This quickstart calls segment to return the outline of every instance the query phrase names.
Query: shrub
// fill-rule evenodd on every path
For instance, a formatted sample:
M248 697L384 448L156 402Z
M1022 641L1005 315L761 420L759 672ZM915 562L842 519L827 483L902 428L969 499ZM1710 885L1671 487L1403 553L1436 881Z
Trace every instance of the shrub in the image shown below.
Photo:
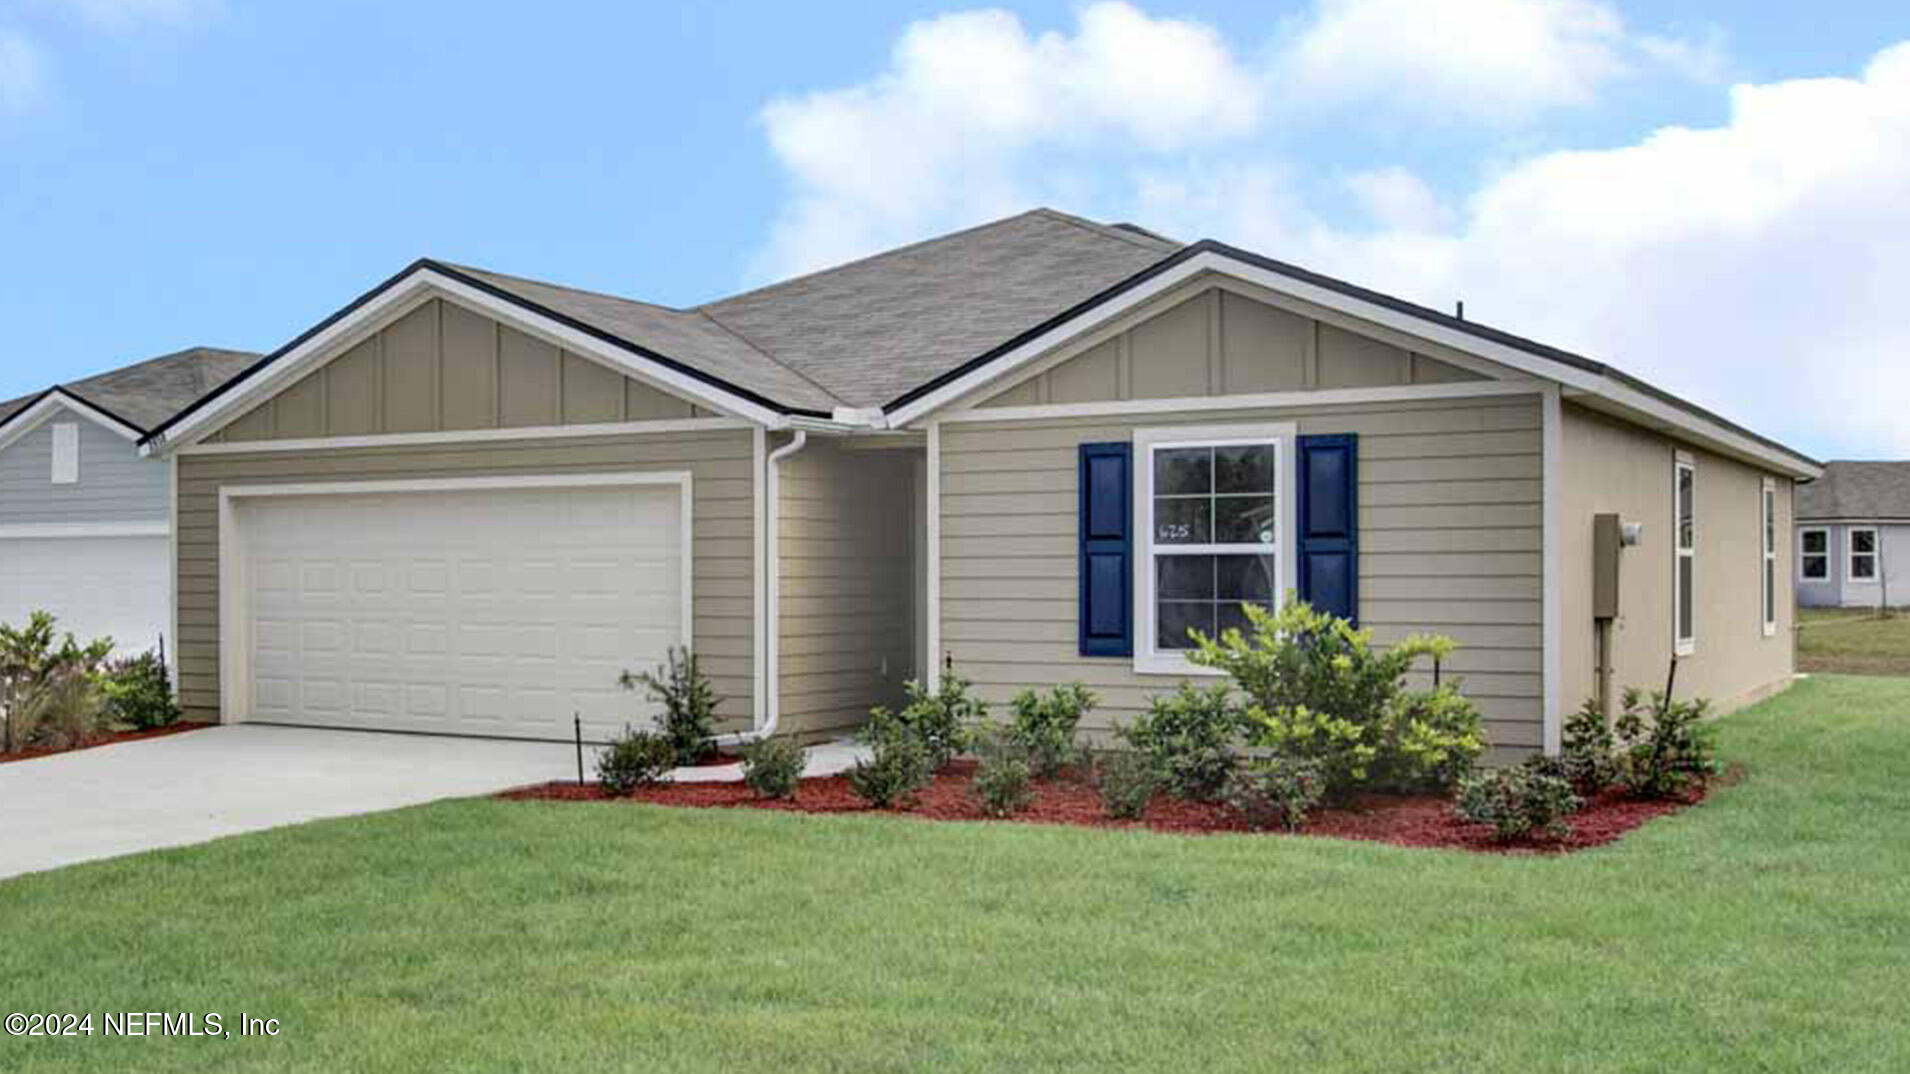
M1675 797L1685 792L1692 783L1716 771L1715 745L1711 726L1703 722L1709 710L1708 700L1674 701L1655 691L1647 695L1628 688L1623 699L1623 710L1613 726L1618 743L1619 781L1633 797L1652 799Z
M663 711L659 721L659 729L673 746L676 765L691 765L701 759L713 734L714 711L720 700L707 678L701 673L699 659L690 649L672 646L668 651L666 663L651 672L623 671L618 684L630 691L643 686L651 699L659 703Z
M1326 789L1317 762L1302 758L1274 757L1258 761L1233 773L1223 789L1223 801L1253 829L1262 830L1278 825L1290 831L1298 831L1308 815L1319 803Z
M1244 716L1225 683L1199 690L1184 682L1173 695L1153 697L1149 711L1116 733L1135 750L1148 755L1157 777L1177 797L1199 801L1215 801L1237 763L1235 746Z
M1076 732L1082 716L1096 705L1097 697L1077 682L1056 687L1045 695L1031 689L1020 692L1010 701L1013 718L1007 733L1026 755L1032 774L1044 778L1051 777L1080 756L1075 742Z
M600 783L606 793L616 797L625 797L644 787L658 783L675 766L677 757L675 746L667 735L658 731L639 730L626 726L622 734L598 753L596 771Z
M1610 724L1594 699L1587 699L1578 711L1568 718L1563 725L1560 755L1546 767L1553 773L1567 779L1583 792L1592 793L1617 782L1620 770L1616 739Z
M745 750L743 765L743 782L761 797L781 799L793 798L806 764L806 751L792 739L785 737L772 737L751 743Z
M969 695L970 681L947 671L933 692L914 679L907 683L908 703L892 717L916 733L929 752L934 768L939 769L967 748L968 728L983 721L987 714L987 704Z
M1122 751L1103 760L1098 773L1098 786L1104 811L1111 817L1126 820L1137 819L1142 816L1162 780L1156 761L1150 754L1133 751Z
M910 804L931 781L935 770L931 751L918 733L895 714L876 709L862 737L873 753L869 759L858 761L846 775L852 791L860 798L879 808Z
M0 749L9 752L32 744L66 748L80 745L101 720L100 669L113 648L111 638L101 638L81 646L70 633L56 637L56 619L48 612L34 611L24 626L0 625L0 708L5 710L0 725Z
M1304 602L1289 599L1276 613L1245 604L1250 630L1227 629L1218 640L1197 635L1191 661L1228 672L1245 695L1249 741L1278 755L1316 763L1328 797L1340 798L1365 785L1412 787L1434 784L1458 771L1484 748L1476 715L1451 686L1425 694L1406 690L1403 677L1421 657L1443 658L1456 648L1449 638L1413 635L1381 652L1371 645L1371 631L1357 630L1347 620L1316 610Z
M1511 841L1537 832L1555 838L1566 838L1573 831L1565 818L1583 807L1583 802L1566 779L1521 766L1504 768L1469 775L1460 779L1455 811L1465 821L1492 826L1498 840Z
M163 660L155 653L149 651L109 663L102 678L105 718L110 722L128 725L135 729L144 730L167 726L177 721L182 715L173 697L168 670Z
M998 817L1010 816L1027 808L1033 798L1031 765L1021 745L1001 728L992 727L976 737L979 764L970 787L971 793L988 814Z

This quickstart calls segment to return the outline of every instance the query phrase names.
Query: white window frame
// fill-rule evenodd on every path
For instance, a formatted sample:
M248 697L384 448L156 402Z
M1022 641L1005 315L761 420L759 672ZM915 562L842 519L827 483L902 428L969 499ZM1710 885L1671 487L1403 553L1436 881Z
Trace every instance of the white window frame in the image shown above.
M58 485L80 483L80 428L77 422L57 422L49 425L51 444L51 483Z
M1846 529L1846 582L1862 585L1878 584L1881 567L1881 528L1877 526L1851 526ZM1862 531L1872 534L1872 552L1861 553L1856 550L1855 536ZM1855 568L1859 555L1871 559L1871 572L1867 577L1858 575Z
M1798 550L1797 573L1797 581L1801 583L1819 583L1828 584L1834 580L1830 569L1834 556L1829 527L1813 526L1799 528L1797 532ZM1824 573L1822 577L1812 578L1805 571L1806 560L1820 557L1824 562ZM1806 551L1806 536L1814 533L1823 535L1823 551L1815 553Z
M1672 518L1671 533L1673 546L1671 592L1674 650L1677 656L1689 656L1696 652L1698 633L1697 623L1699 604L1696 565L1700 513L1697 468L1693 458L1688 452L1678 451L1674 457L1674 478L1671 491ZM1679 486L1685 472L1691 473L1692 496L1691 501L1691 540L1689 548L1683 544L1679 500ZM1692 583L1691 622L1682 622L1679 580L1682 562L1690 559Z
M1191 664L1182 651L1156 649L1155 554L1153 515L1154 452L1161 449L1272 444L1276 453L1276 513L1277 537L1271 553L1276 557L1277 582L1274 604L1280 606L1294 587L1295 563L1296 425L1290 422L1216 425L1191 425L1136 429L1133 434L1136 539L1133 543L1134 644L1133 667L1136 673L1184 676L1224 674L1218 670ZM1185 554L1230 554L1243 552L1247 546L1230 544L1172 545L1172 551ZM1251 545L1255 554L1267 554L1266 545Z
M1759 540L1762 553L1759 560L1760 583L1760 611L1762 636L1771 637L1776 634L1778 614L1777 589L1778 570L1777 557L1777 536L1776 483L1771 477L1764 477L1761 482L1760 501L1760 527Z

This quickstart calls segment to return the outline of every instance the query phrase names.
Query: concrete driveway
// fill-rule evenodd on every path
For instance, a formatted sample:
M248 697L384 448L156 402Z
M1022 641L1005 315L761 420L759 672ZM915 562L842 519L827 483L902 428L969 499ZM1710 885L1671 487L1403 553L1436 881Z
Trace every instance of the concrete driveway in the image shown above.
M482 795L525 784L575 777L575 753L569 744L486 740L262 726L241 723L0 765L0 877L324 818L375 812L445 798Z

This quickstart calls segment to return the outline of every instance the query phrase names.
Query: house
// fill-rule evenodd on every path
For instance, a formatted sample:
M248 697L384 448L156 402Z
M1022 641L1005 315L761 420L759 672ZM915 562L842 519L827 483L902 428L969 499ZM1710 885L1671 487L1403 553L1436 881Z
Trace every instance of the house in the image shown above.
M1037 210L686 310L426 259L411 264L153 431L142 450L175 466L181 701L198 718L540 738L609 735L634 712L615 675L693 645L716 684L725 736L836 734L899 696L905 679L951 665L997 703L1021 688L1081 680L1102 696L1094 730L1104 732L1188 675L1186 631L1237 623L1240 603L1299 595L1371 627L1382 642L1439 630L1465 646L1444 670L1464 677L1502 753L1557 748L1563 716L1603 684L1660 684L1677 655L1677 690L1734 706L1784 686L1792 675L1790 547L1793 482L1820 474L1817 462L1607 365L1212 241L1183 245L1139 228Z
M22 623L33 610L44 609L57 615L60 627L84 639L110 635L122 652L148 649L171 637L171 493L169 463L140 453L137 442L170 416L255 360L258 355L201 347L162 356L0 404L0 623Z
M1910 605L1910 508L1910 462L1872 461L1832 461L1825 464L1822 478L1798 487L1796 511L1796 587L1799 604L1816 607L1869 607Z

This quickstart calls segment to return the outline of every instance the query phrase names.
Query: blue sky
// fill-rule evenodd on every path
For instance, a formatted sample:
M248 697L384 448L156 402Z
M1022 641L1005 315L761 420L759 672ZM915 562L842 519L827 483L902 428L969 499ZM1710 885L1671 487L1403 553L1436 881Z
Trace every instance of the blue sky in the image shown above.
M1443 306L1463 297L1476 317L1594 353L1825 456L1910 453L1899 412L1910 393L1910 330L1896 321L1910 287L1910 198L1910 56L1887 67L1878 55L1910 35L1900 5L1511 0L1313 0L1280 4L708 4L247 3L234 0L0 0L0 398L196 343L269 350L417 256L430 255L672 304L690 304L788 273L1040 203L1235 242ZM1826 366L1868 373L1821 384Z

